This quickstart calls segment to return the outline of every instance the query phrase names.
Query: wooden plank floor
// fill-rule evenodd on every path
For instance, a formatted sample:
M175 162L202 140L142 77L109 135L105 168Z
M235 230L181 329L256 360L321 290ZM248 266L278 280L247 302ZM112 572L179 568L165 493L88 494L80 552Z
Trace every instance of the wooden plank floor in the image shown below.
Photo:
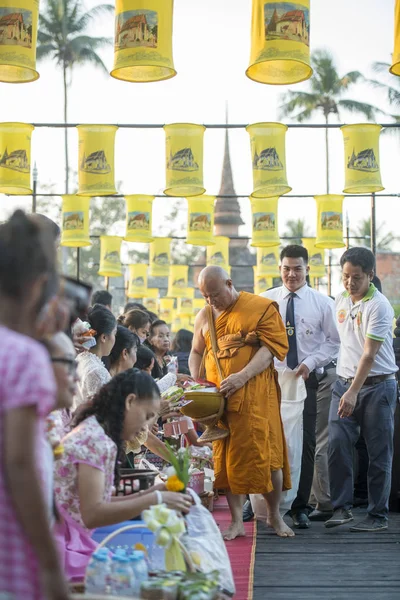
M313 522L309 530L297 530L295 539L280 539L262 523L258 523L258 527L254 581L254 600L400 600L400 514L391 513L389 523L389 530L374 534L349 533L350 524L327 530L321 522ZM365 511L357 508L354 512L355 522L364 517Z

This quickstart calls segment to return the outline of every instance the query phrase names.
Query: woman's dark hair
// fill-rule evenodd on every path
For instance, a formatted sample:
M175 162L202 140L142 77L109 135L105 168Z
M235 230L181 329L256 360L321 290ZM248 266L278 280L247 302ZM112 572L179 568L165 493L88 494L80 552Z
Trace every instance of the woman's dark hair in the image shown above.
M345 251L340 260L340 264L343 269L346 262L350 262L353 266L357 266L361 267L362 271L367 274L371 273L375 268L375 256L369 249L361 247L355 247L349 249Z
M145 345L140 345L137 350L137 361L134 367L143 370L149 368L153 360L156 363L156 359L155 355L151 349Z
M305 264L308 264L309 257L307 249L303 246L294 244L288 245L283 248L280 254L280 261L282 261L284 257L291 258L303 258Z
M76 426L89 417L95 416L100 425L104 428L105 433L113 440L117 447L117 458L114 473L115 486L117 487L119 483L119 461L121 457L124 443L122 435L125 417L125 402L128 395L133 394L140 400L155 397L159 398L160 394L157 386L152 378L147 374L136 369L130 369L113 377L110 382L103 386L90 402L78 414L73 424Z
M155 334L155 329L160 326L164 326L164 325L168 327L167 323L163 320L159 319L151 323L149 338L153 337Z
M155 321L159 320L159 316L155 313L151 311L147 310L148 315L149 315L150 322L152 325Z
M124 314L125 314L132 310L137 309L141 310L145 312L146 312L146 309L144 305L143 304L131 301L127 302L124 308Z
M188 330L184 329L180 329L176 334L172 346L172 352L190 352L192 347L193 333Z
M41 275L47 275L48 279L44 287L39 309L58 291L58 279L56 265L56 255L54 238L50 227L37 220L33 220L21 210L16 210L8 221L0 225L0 292L10 298L19 299L29 292L29 286L35 282Z
M382 284L380 278L376 275L373 276L371 283L376 287L378 291L382 293Z
M148 324L150 324L150 318L147 311L143 311L138 309L134 309L126 313L120 321L121 324L128 328L131 327L137 330L138 329L144 327Z
M98 290L93 293L92 298L92 305L99 304L105 306L112 306L112 302L113 298L111 294L106 290Z
M133 347L137 347L137 336L128 329L118 324L117 329L116 338L114 346L109 356L110 367L117 363L124 349L125 350L130 351Z
M109 309L102 305L97 304L89 309L88 314L88 321L92 329L94 329L97 333L95 337L97 339L101 334L110 335L115 328L117 324L116 319Z
M30 219L42 226L49 228L50 233L53 238L55 242L58 242L61 235L61 230L59 226L55 222L45 215L37 213L33 213L35 214L30 215Z
M162 320L158 319L151 324L149 337L144 343L155 355L155 347L151 344L150 340L155 334L155 329L160 326L168 326L166 322ZM161 368L156 358L153 369L151 374L154 379L160 379L165 376L168 372L168 368L166 364Z

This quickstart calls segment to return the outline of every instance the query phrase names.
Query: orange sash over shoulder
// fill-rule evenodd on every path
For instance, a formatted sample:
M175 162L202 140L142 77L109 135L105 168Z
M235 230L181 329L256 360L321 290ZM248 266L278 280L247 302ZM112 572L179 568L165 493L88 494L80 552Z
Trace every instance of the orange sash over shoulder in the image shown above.
M247 365L261 346L266 346L274 356L281 360L285 357L288 350L287 335L276 303L268 299L244 292L241 292L237 302L215 320L215 327L219 351L218 356L224 377L240 371ZM205 338L207 353L205 363L207 379L217 385L221 383L212 353L210 337L208 331ZM240 411L244 398L246 386L231 396L228 402L228 410ZM267 370L265 377L269 379L273 378L274 368L272 364Z
M228 488L235 494L261 493L266 494L272 490L271 471L283 469L283 489L289 489L291 485L286 446L280 414L280 391L273 362L263 372L249 380L244 387L239 390L228 399L225 413L222 419L223 424L230 429L230 436L224 440L214 442L214 449L216 488ZM235 304L214 320L218 345L218 358L224 378L240 371L249 363L261 346L266 346L275 358L283 360L288 350L287 334L276 304L268 299L242 292ZM207 379L219 386L220 380L212 352L210 336L207 332L205 339L207 352L205 362Z

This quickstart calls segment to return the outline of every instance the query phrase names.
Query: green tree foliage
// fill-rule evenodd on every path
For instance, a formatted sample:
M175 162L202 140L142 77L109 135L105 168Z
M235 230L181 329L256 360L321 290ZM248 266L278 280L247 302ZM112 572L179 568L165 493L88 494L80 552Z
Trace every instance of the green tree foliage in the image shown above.
M88 11L85 10L82 0L45 0L44 6L41 6L38 35L37 60L53 60L62 71L63 77L64 105L64 123L68 123L68 89L70 85L73 68L79 65L89 64L101 69L104 73L108 72L97 51L111 44L111 38L91 36L87 33L88 29L95 21L97 17L103 14L112 14L115 8L112 4L101 4ZM69 192L68 130L65 129L64 145L65 149L65 192Z
M313 74L309 81L310 91L290 91L282 96L282 104L280 108L280 117L290 117L299 122L303 122L312 118L319 113L323 114L326 124L328 124L330 115L335 115L340 118L340 109L353 113L360 113L368 120L373 120L377 112L382 112L376 107L370 104L343 97L355 83L366 81L364 77L359 71L351 71L342 76L338 72L333 57L328 50L315 50L311 57L311 62L313 69ZM326 162L326 190L329 194L329 143L328 128L325 132Z
M286 229L282 237L284 245L295 244L301 245L303 237L312 237L307 226L306 227L305 219L294 219L286 221Z
M378 74L382 76L382 80L369 80L369 82L374 88L382 90L386 93L387 100L390 106L394 111L387 116L392 117L395 123L400 123L400 78L389 73L389 63L379 62L375 62L373 65L373 70ZM400 128L389 127L391 128L385 128L382 133L386 134L388 133L400 136Z
M371 218L369 217L360 221L356 227L352 228L351 234L357 238L359 238L354 240L354 245L364 246L370 248L371 244ZM376 226L376 244L377 250L390 251L397 237L391 232L384 234L385 223L382 223Z

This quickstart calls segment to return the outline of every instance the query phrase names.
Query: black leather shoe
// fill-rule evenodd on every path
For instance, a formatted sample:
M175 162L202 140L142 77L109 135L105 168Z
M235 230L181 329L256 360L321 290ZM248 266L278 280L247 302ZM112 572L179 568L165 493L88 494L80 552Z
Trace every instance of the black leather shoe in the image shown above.
M254 514L250 500L247 500L244 505L243 508L243 521L245 522L249 522L253 520L254 518Z
M308 529L310 526L310 521L307 514L303 512L297 512L290 515L293 521L293 524L294 528L301 529Z

